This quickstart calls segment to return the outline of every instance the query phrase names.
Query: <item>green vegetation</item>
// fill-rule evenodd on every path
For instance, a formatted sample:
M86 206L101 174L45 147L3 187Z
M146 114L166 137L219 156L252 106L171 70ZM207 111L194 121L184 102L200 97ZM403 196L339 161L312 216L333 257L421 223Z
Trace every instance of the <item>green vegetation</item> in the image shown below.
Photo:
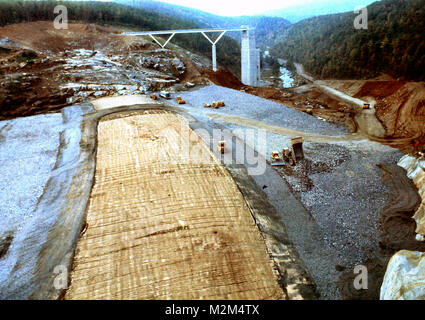
M425 80L425 0L384 0L368 6L369 25L367 30L356 30L353 25L356 13L347 13L323 16L309 19L299 22L283 32L284 34L270 52L273 56L304 64L307 71L322 78L369 78L374 77L382 73L386 73L394 77L415 80Z
M265 58L264 59L264 63L268 64L269 65L271 69L272 75L279 75L280 73L280 67L281 67L277 59L269 55Z
M23 52L18 56L16 58L19 63L24 62L28 63L29 61L30 63L32 62L37 58L37 54L35 52L27 50Z
M114 3L108 3L89 1L55 1L51 0L45 1L0 0L0 26L3 26L14 23L37 21L55 21L54 6L61 4L67 6L69 20L74 21L80 21L86 23L96 23L102 25L118 25L127 26L141 30L159 30L200 28L201 26L194 22L184 19L177 18L173 16L160 14L156 12ZM217 59L220 64L236 75L240 75L240 44L235 40L228 37L223 37L217 47ZM211 45L202 35L198 34L192 35L176 35L173 42L193 52L207 56L211 56Z

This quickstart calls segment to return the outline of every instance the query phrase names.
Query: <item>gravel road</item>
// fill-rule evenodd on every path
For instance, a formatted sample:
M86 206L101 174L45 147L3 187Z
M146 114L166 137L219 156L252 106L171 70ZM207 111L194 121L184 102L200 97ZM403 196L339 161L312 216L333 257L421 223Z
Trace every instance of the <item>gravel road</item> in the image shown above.
M174 98L179 95L188 103L184 105L179 106L192 111L207 113L216 112L227 114L236 115L264 122L268 124L282 126L296 130L302 130L306 132L328 135L341 135L349 132L345 127L320 120L314 117L290 108L279 103L239 91L214 85L210 85L199 89L186 92L180 92L172 95L174 100L169 100L171 104L177 105ZM217 110L203 107L205 103L211 104L212 102L221 100L225 101L226 107Z

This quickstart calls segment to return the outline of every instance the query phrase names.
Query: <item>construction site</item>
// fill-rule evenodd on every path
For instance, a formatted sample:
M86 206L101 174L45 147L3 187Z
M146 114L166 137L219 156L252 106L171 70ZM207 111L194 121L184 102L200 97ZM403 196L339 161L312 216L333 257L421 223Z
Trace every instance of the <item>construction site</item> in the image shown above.
M80 299L269 300L358 299L363 300L425 298L423 282L425 242L425 83L397 80L385 75L369 80L317 80L300 69L299 75L307 84L286 89L263 85L259 69L259 53L252 43L242 48L242 63L251 65L242 71L241 80L206 57L191 52L161 38L159 44L144 34L130 34L125 29L88 24L70 23L67 30L54 30L49 22L30 22L0 27L0 161L2 170L0 188L0 299ZM355 266L367 266L369 288L358 290L355 286ZM399 266L409 265L417 273L407 279ZM57 284L61 274L67 281ZM242 42L253 36L242 35Z

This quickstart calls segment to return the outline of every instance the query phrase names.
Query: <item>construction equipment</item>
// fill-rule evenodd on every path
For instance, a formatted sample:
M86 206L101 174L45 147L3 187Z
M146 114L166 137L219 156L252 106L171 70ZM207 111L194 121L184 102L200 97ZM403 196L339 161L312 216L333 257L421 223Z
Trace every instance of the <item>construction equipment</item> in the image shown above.
M166 91L161 91L159 94L159 96L163 98L169 100L167 99L171 99L170 93Z
M273 151L271 155L271 161L270 161L272 166L281 166L285 164L282 160L281 156L280 156L278 151Z
M287 148L283 148L285 149L282 149L282 154L284 161L288 163L292 166L296 164L296 160L294 159L292 150Z
M153 100L157 100L158 98L156 94L152 94L151 96L150 94L150 98Z
M180 104L184 104L187 102L184 100L179 96L177 98L177 103Z
M370 109L370 104L368 103L364 103L363 105L363 109Z
M224 107L225 105L224 101L217 101L219 102L214 101L211 105L209 104L204 104L204 108L212 108L217 109L221 107Z
M222 154L224 154L225 150L225 141L219 141L217 147L218 151Z
M297 164L300 160L304 159L303 144L303 138L301 137L296 137L291 139L291 149L286 148L282 150L282 154L284 161L289 163L292 166Z

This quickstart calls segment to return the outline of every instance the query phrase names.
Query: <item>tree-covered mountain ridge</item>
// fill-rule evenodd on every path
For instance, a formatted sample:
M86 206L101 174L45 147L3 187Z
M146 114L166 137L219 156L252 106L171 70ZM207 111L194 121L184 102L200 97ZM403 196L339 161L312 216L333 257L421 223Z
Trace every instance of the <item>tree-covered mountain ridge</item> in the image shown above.
M348 13L329 15L312 18L302 21L282 31L276 45L272 48L271 53L275 57L303 64L306 70L320 78L338 78L342 79L355 78L371 78L384 73L388 74L396 78L411 80L425 80L425 0L385 0L368 5L368 29L355 29L354 20L358 14L354 13Z

